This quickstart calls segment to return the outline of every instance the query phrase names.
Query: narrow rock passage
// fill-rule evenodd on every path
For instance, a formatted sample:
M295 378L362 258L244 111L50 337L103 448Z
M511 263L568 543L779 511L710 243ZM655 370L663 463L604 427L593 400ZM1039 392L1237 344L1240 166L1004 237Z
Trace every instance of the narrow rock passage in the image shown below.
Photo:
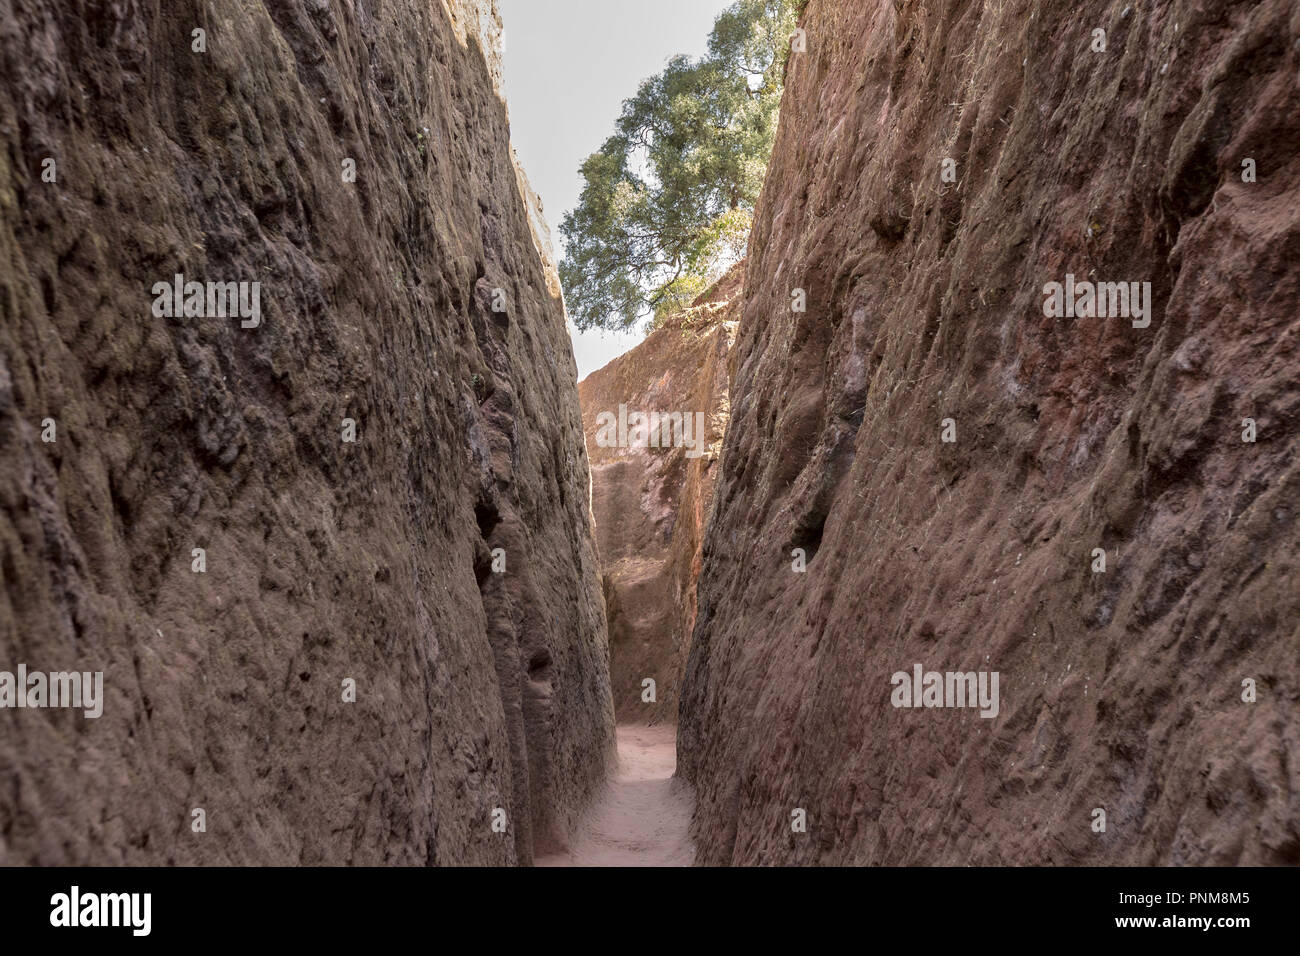
M622 725L617 728L618 769L567 852L537 859L537 866L688 866L693 862L694 852L688 833L692 804L686 784L672 779L676 764L675 727Z

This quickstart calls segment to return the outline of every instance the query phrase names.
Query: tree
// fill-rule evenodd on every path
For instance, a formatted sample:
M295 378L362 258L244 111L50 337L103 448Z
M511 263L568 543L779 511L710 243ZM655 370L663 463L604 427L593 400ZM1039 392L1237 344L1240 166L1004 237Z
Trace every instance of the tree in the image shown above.
M635 96L625 101L613 135L580 168L585 184L577 207L565 215L560 228L566 246L560 274L570 315L578 328L628 328L646 316L674 311L688 303L742 256L772 148L790 37L795 28L794 0L738 0L717 17L704 58L674 57L662 72L642 82Z

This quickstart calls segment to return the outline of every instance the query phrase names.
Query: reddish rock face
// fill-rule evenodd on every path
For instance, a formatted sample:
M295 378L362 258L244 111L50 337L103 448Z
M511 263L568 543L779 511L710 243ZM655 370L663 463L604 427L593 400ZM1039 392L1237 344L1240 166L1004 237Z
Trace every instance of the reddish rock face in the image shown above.
M210 0L199 24L192 4L67 4L37 0L0 17L0 669L103 671L103 717L89 720L68 710L0 710L0 864L512 863L558 845L604 775L613 737L603 610L587 508L588 472L562 303L550 292L511 160L506 112L473 36L492 34L488 4L455 0L466 48L441 3L328 4L306 0ZM151 288L179 273L194 281L260 281L261 326L244 329L237 318L156 316ZM206 811L206 833L192 833L192 809ZM43 419L55 420L57 441L42 441ZM196 28L206 27L206 53L193 50ZM204 573L192 571L194 548L206 551ZM343 702L344 680L355 680L355 703Z
M728 351L742 294L743 266L738 266L684 312L668 319L641 344L578 383L584 428L592 472L592 497L609 625L611 682L618 721L633 723L675 722L681 675L696 615L696 585L701 565L700 550L717 474L717 457L728 416ZM634 447L616 442L621 407L627 419L639 413L677 413L691 417L693 447L657 441L661 447ZM642 682L654 680L653 701ZM602 433L602 424L613 419L615 427Z
M778 140L751 243L728 426L681 706L679 768L698 791L695 836L702 863L1041 864L1239 864L1300 862L1297 559L1300 288L1300 11L1293 3L985 4L811 0L806 9L807 52L792 56ZM893 674L925 670L1000 674L1000 711L894 706ZM1151 283L1151 319L1048 317L1044 287L1072 275L1079 281ZM794 289L806 291L807 312L791 311ZM1094 29L1106 30L1106 52L1094 52ZM808 829L793 833L792 814L803 809ZM792 569L795 548L808 558L804 574Z

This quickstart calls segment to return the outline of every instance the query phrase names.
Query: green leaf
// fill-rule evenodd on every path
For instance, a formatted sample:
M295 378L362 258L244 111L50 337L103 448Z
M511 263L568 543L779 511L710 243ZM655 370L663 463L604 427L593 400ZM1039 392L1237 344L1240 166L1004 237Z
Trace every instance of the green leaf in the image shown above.
M577 207L566 214L559 228L567 246L559 272L570 316L578 328L626 329L648 316L686 305L742 256L775 137L785 60L795 25L794 0L737 0L716 19L704 58L673 57L661 72L642 82L635 95L625 101L613 135L580 168L585 183Z

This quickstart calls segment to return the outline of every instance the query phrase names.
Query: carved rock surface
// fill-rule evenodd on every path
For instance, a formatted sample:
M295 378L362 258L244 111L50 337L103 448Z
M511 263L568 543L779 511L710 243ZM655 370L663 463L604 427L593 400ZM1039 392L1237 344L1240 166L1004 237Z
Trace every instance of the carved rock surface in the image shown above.
M696 789L695 840L701 863L952 864L1271 864L1300 862L1299 575L1300 433L1300 8L1288 1L1112 3L809 0L803 18L808 52L792 55L774 156L751 238L728 427L699 586L699 610L680 703L679 770ZM1123 318L1046 318L1043 287L1070 274L1081 280L1151 282L1154 316L1146 329ZM1000 711L894 708L892 674L925 670L1000 672ZM806 810L807 833L791 832L792 811ZM807 312L792 312L792 289L806 290ZM809 554L806 574L792 571L793 549ZM1257 423L1257 442L1242 442L1245 418ZM1093 549L1106 550L1106 571L1093 573ZM953 419L956 442L941 442L943 420ZM1106 30L1106 52L1092 51L1095 29ZM955 183L942 180L943 159L955 160ZM1258 181L1243 182L1244 160L1254 160ZM1243 702L1244 680L1256 682L1257 701ZM1095 808L1106 810L1106 831L1093 831Z
M102 670L106 702L99 720L64 709L0 711L0 864L519 864L561 844L604 776L613 741L604 613L589 517L589 476L562 304L551 292L511 156L507 117L492 80L498 53L477 46L498 20L493 3L454 3L462 40L445 5L426 1L216 0L157 3L38 0L0 8L0 670ZM260 282L261 326L244 329L238 317L155 317L153 286L179 274L198 282ZM192 833L192 809L205 810L207 832ZM41 441L43 419L56 422L56 442ZM191 570L194 548L205 550L206 573ZM491 829L495 809L506 810L506 832ZM343 702L344 680L356 681L356 703ZM344 418L355 422L356 443L343 442ZM505 573L493 571L493 550L503 549Z
M717 461L728 413L728 356L743 291L743 264L735 267L684 311L668 318L640 344L579 382L584 427L592 472L592 501L609 623L611 684L619 723L675 723L680 682L694 625L703 536L718 472ZM692 447L672 446L676 425L670 418L667 444L661 427L656 435L658 447L601 446L601 415L617 417L622 405L629 416L649 413L690 415ZM654 679L655 699L646 701L643 680ZM703 441L697 439L699 414L704 418Z

